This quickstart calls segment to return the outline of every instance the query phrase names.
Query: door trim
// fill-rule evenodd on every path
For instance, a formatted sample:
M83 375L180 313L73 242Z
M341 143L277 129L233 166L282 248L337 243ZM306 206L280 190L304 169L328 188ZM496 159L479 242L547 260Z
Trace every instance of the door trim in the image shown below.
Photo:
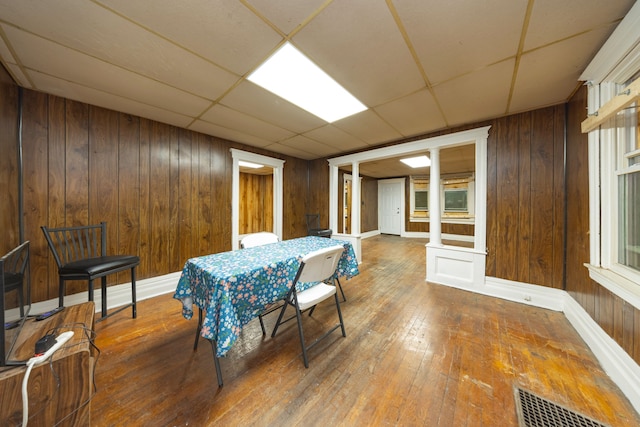
M406 234L405 217L405 178L395 178L393 179L378 180L378 229L380 232L381 205L381 185L390 184L400 184L400 236L404 238Z

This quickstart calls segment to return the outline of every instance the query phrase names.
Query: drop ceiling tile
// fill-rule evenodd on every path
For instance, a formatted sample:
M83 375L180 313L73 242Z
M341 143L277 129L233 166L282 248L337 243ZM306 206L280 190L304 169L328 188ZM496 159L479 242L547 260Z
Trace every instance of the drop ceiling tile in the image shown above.
M298 33L293 38L293 43L321 68L329 74L368 107L373 107L416 91L425 86L425 82L385 2L381 1L334 1Z
M515 60L511 59L462 76L438 86L434 87L434 93L441 106L449 126L458 125L482 120L503 115L507 109L511 79L514 70Z
M291 137L294 133L240 112L234 110L223 105L217 104L204 113L199 119L228 128L235 129L247 134L256 136L262 139L274 142Z
M397 10L429 80L433 85L516 55L522 27L526 13L527 1L486 0L482 1L459 1L395 2Z
M376 113L391 126L404 136L411 136L443 128L447 125L432 96L427 89L420 91L388 103L375 108Z
M618 20L622 19L636 0L607 0L606 5L600 0L536 0L532 12L524 45L524 50L526 51L570 37L577 35L586 31L599 30L603 27L607 27L612 31ZM592 13L595 9L598 13Z
M372 145L394 140L403 136L377 115L373 110L369 109L357 114L332 123L336 127Z
M338 151L353 151L367 147L367 144L363 141L353 136L330 124L324 126L305 133L304 136L316 141L321 142L326 145L334 148Z
M340 154L353 140L371 146L437 130L456 123L471 123L491 114L504 116L504 86L512 82L512 74L498 68L514 58L524 23L528 22L524 55L517 71L509 113L525 111L565 100L577 87L575 67L582 69L602 44L632 0L610 0L605 7L600 0L535 1L491 0L452 0L447 2L392 0L309 0L294 2L287 0L194 0L190 2L170 2L166 0L68 0L56 2L41 0L0 0L0 25L14 34L26 33L46 39L56 46L57 56L43 51L43 42L21 44L15 49L6 30L0 30L0 53L4 65L18 84L61 96L177 125L190 126L194 110L213 122L197 122L190 127L223 138L306 158ZM327 126L324 121L243 80L239 72L253 66L289 34L295 44L368 105L371 109ZM530 22L524 19L526 4L534 5ZM337 146L333 147L299 135L308 134ZM423 66L431 85L428 89L419 65ZM421 63L416 65L408 43L413 47ZM287 144L270 143L278 138L286 138ZM31 68L21 67L21 58L26 58Z
M205 99L196 96L91 57L12 27L7 27L5 32L12 41L12 46L21 53L20 60L24 67L49 74L60 79L71 81L95 89L172 111L195 117L211 103Z
M517 112L565 102L579 84L579 78L583 70L596 53L593 46L609 32L609 28L602 28L597 31L592 31L576 37L524 54L521 59L511 101L510 112ZM539 90L542 86L546 90ZM553 74L547 71L554 70Z
M304 21L315 13L327 1L323 0L308 0L302 1L280 0L247 0L246 2L253 6L259 14L263 16L279 28L285 34L289 34Z
M307 158L315 159L316 158L327 157L339 151L336 149L325 144L302 135L296 135L296 136L280 142L281 145L290 147L307 153L312 156Z
M60 44L157 80L174 87L211 99L216 99L238 80L238 76L226 71L118 15L94 3L74 1L62 2L41 2L20 2L20 7L4 4L0 5L0 15L16 27L21 28L47 39L55 40Z
M187 49L238 75L244 75L265 59L269 53L284 38L241 3L221 0L191 0L187 2L171 0L154 0L152 4L147 2L126 0L101 0L97 2L107 6Z
M90 88L66 81L47 75L32 71L30 73L35 85L41 90L47 93L105 108L138 116L151 119L172 125L185 128L191 122L192 118L145 104Z
M269 150L283 154L301 159L307 160L311 160L321 157L314 154L297 148L292 146L285 145L281 143L274 143L264 148ZM286 172L286 162L285 164L285 174Z
M400 162L399 158L389 159L377 160L363 163L359 165L359 174L362 176L366 176L376 178L384 177L385 178L409 176L410 175L428 174L428 168L419 168L415 169L407 166ZM350 167L348 171L352 171Z
M244 133L236 129L227 128L219 125L199 120L197 120L189 126L189 129L194 131L199 132L216 137L238 142L249 145L263 148L271 144L271 141L259 138L255 136Z
M259 119L295 133L301 133L320 126L325 125L325 121L303 110L296 106L248 81L244 81L236 87L221 100L221 104L248 115Z

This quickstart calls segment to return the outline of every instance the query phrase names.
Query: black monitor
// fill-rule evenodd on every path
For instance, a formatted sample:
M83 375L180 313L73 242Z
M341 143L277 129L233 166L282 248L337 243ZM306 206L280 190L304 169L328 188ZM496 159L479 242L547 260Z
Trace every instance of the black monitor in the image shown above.
M3 292L0 292L0 319L3 326L0 333L0 366L24 365L27 361L13 360L11 354L25 321L28 317L31 305L29 250L29 240L16 247L0 259L0 284Z

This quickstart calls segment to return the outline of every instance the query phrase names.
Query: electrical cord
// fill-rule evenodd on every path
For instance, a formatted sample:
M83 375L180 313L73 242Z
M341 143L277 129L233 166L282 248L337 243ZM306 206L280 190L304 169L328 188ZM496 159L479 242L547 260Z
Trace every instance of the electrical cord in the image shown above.
M22 426L26 427L28 423L28 396L27 387L30 374L33 368L42 364L52 357L54 353L60 349L75 333L72 331L67 331L56 337L56 343L43 354L34 356L26 362L27 369L22 383L23 416Z
M95 344L95 340L96 334L94 330L86 327L85 323L76 323L69 325L62 325L58 328L67 328L80 327L83 331L87 339L87 341L96 352L95 360L93 364L92 383L93 381L94 392L74 410L59 420L53 427L57 426L76 413L82 408L86 406L93 398L97 392L96 377L96 369L101 351ZM77 343L80 344L85 341L81 341Z
M77 412L91 401L97 391L96 378L96 372L97 362L101 352L95 343L96 334L94 330L88 327L83 323L77 322L73 323L60 325L47 331L46 334L52 334L57 335L61 331L66 331L59 334L57 340L64 335L69 337L73 335L72 329L80 329L82 334L86 337L86 340L82 340L64 347L67 348L88 343L95 351L95 361L93 364L92 380L94 391L90 396L75 409L58 421L54 426L58 425ZM49 357L45 357L45 355L35 356L25 363L27 368L22 386L23 414L23 427L27 425L29 416L28 411L28 396L27 387L28 379L33 368L42 364L48 359L52 373L56 379L57 385L56 393L60 387L60 379L53 367L52 354L64 344L64 341L57 349L50 353ZM32 417L41 411L46 407L45 403ZM53 349L53 346L47 353ZM69 340L67 337L65 342Z

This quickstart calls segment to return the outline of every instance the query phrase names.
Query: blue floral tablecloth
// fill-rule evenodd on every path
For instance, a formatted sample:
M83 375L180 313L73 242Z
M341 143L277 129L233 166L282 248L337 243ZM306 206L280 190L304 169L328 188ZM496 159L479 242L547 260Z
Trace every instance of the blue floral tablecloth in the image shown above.
M174 297L183 302L183 315L187 320L192 318L194 304L204 312L201 336L216 342L218 358L224 356L236 340L243 326L256 317L270 304L284 298L294 278L303 256L313 251L340 244L345 247L337 269L337 276L349 278L359 274L356 256L352 245L345 241L311 236L281 242L189 259L184 266ZM299 290L303 290L305 285L301 284Z

